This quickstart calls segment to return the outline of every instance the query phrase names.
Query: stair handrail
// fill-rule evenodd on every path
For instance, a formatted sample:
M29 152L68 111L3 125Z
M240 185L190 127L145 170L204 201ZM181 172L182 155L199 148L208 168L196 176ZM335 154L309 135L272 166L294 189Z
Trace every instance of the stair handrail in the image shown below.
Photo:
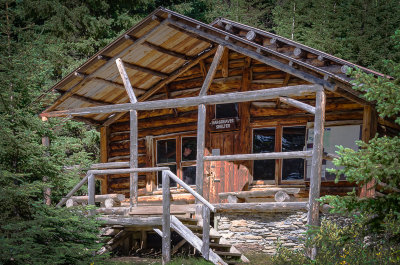
M171 259L171 225L170 202L170 178L194 196L197 200L203 204L202 211L203 226L202 247L201 252L203 257L207 260L209 260L209 255L210 251L209 247L210 219L210 211L216 212L216 208L211 204L202 196L194 190L182 180L178 178L175 174L169 170L162 170L162 184L163 206L162 229L162 264L167 264Z

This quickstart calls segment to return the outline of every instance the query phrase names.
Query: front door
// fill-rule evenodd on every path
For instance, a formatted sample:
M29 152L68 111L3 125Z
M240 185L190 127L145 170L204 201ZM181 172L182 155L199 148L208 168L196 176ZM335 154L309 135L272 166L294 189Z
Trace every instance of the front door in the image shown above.
M248 182L249 176L249 172L248 168L238 161L237 162L223 161L214 161L205 163L205 168L208 175L207 185L209 189L209 201L212 203L224 202L219 199L218 194L222 192L241 191ZM235 154L236 150L239 145L239 134L236 130L232 132L211 133L211 152L215 155L228 155Z

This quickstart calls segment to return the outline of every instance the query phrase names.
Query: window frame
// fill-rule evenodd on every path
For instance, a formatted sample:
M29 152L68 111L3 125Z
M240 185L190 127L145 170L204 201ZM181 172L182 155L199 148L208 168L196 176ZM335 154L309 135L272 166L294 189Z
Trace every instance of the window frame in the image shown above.
M154 137L154 153L155 157L154 162L156 167L160 166L164 166L175 165L176 167L176 174L179 179L183 180L183 174L182 167L196 166L196 160L182 161L182 143L183 138L188 137L193 137L197 139L197 135L194 133L186 133L182 134ZM173 138L176 142L176 161L168 163L157 163L158 154L157 145L157 141L168 140L172 140ZM156 191L162 189L158 182L158 174L156 174L155 187ZM176 185L178 186L170 188L175 189L180 188L179 184ZM189 186L195 186L195 184Z
M282 152L282 145L283 127L305 127L305 143L306 145L308 128L307 128L306 124L302 123L288 123L286 124L278 124L259 126L252 127L251 134L251 151L253 154L254 150L253 142L254 136L254 131L258 129L262 129L275 128L275 145L274 152ZM252 183L254 185L274 185L297 184L304 184L306 181L306 159L304 159L304 175L303 179L299 180L282 180L283 166L283 159L275 159L275 180L253 180ZM254 159L251 166L251 173L254 174Z

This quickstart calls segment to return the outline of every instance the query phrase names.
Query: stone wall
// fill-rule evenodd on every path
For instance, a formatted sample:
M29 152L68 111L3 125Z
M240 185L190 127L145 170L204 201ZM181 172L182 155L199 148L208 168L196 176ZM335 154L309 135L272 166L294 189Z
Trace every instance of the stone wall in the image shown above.
M219 213L215 219L218 232L230 243L243 252L262 252L274 254L276 250L276 245L279 240L283 246L295 249L302 247L299 239L303 237L306 230L307 216L307 212L303 211L293 211L291 212L241 213Z

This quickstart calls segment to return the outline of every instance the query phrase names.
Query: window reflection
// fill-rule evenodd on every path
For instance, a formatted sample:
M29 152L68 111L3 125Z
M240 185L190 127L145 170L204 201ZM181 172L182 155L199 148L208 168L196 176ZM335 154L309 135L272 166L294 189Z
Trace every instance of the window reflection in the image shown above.
M157 141L157 164L167 163L176 162L176 140L174 139L169 139L165 140L161 140Z
M182 161L191 161L196 160L197 141L197 138L195 137L183 137L182 140Z
M162 188L162 171L158 171L158 188ZM171 165L167 166L169 167L171 172L173 172L176 176L176 165ZM177 187L177 183L170 178L170 187Z
M305 145L305 141L306 129L304 126L298 126L296 127L284 127L282 134L282 152L302 151ZM282 167L282 180L302 180L304 177L304 159L284 159Z
M191 185L195 185L196 183L196 166L190 166L188 167L183 167L182 170L182 179L186 184Z
M253 153L263 153L274 152L275 148L275 128L267 128L263 129L255 129L253 132ZM254 163L254 169L253 180L275 180L275 160L255 160Z

